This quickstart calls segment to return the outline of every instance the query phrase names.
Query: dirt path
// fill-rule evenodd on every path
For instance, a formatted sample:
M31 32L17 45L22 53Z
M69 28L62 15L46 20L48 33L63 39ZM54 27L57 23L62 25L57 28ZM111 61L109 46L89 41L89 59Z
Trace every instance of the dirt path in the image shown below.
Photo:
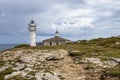
M65 57L62 61L63 65L60 67L62 71L64 71L65 74L62 75L66 78L66 80L80 80L78 78L85 76L82 74L84 73L82 65L77 64L73 63L73 61L71 57L69 56L65 56ZM82 80L84 80L83 78ZM76 78L77 79L75 79L75 78Z

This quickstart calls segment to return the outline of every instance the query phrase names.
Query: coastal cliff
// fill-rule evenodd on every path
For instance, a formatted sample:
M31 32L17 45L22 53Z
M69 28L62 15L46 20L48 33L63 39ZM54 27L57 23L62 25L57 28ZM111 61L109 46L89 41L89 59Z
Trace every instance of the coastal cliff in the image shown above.
M114 71L112 77L110 72L109 74L109 70L108 73L104 70L109 69L113 69L113 68L117 70L119 69L119 64L120 58L112 58L114 57L109 58L101 55L102 56L94 57L95 56L89 57L85 56L80 59L78 59L78 57L72 54L76 54L80 52L78 51L69 51L62 49L48 49L44 50L36 48L17 48L13 49L7 50L0 52L0 80L119 80L120 77L119 76L120 71L115 72ZM100 59L103 58L105 59ZM82 57L82 54L81 55Z

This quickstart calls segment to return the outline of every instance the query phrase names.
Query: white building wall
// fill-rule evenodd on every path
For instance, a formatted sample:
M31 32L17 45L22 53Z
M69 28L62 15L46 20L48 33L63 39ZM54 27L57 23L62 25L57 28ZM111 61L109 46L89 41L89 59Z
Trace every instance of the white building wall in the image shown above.
M43 42L43 45L46 46L50 46L50 42Z
M35 31L30 31L30 46L36 46L36 42L35 35Z
M59 42L59 45L62 45L66 43L62 41L63 42Z
M52 43L52 47L53 46L58 44L55 42L51 42Z
M59 41L57 42L43 42L43 45L46 46L52 46L59 45L63 45L68 42L64 41Z

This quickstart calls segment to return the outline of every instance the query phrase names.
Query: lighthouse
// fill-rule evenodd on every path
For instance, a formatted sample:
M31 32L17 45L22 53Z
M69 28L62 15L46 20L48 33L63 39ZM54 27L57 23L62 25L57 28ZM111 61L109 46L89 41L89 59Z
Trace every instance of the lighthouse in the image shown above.
M29 24L28 25L28 29L30 33L30 46L36 46L36 33L35 35L36 30L36 26L37 26L34 20L31 20Z
M56 30L55 35L55 37L59 37L59 33L58 30Z

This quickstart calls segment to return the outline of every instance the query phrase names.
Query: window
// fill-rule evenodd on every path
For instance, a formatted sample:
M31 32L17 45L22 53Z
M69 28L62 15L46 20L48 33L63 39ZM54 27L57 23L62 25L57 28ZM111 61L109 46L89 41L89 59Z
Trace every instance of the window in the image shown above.
M50 42L50 47L52 44L52 42Z
M59 45L59 42L56 42L56 45Z

